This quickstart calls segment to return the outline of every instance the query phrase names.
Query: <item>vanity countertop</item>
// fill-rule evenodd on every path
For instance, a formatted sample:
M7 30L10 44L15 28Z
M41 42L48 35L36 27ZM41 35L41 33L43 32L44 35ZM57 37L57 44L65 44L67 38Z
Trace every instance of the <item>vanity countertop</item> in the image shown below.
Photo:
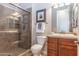
M65 38L72 39L77 39L77 36L73 34L63 34L55 33L47 36L49 37L58 38L62 38L67 39Z

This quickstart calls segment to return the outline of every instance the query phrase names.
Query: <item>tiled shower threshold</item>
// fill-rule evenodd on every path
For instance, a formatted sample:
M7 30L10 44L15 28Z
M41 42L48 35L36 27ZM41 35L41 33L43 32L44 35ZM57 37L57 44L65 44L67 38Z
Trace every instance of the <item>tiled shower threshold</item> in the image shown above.
M22 48L14 48L16 49L8 50L2 51L4 50L0 51L0 56L31 56L31 55L30 51L29 53L30 49L27 50Z

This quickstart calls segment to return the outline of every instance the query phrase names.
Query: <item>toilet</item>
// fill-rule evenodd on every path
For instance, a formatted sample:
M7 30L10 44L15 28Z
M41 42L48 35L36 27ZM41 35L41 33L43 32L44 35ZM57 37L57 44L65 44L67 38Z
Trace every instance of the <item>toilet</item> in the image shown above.
M46 36L37 36L37 44L34 44L31 48L31 49L33 56L41 56L41 51L46 41Z

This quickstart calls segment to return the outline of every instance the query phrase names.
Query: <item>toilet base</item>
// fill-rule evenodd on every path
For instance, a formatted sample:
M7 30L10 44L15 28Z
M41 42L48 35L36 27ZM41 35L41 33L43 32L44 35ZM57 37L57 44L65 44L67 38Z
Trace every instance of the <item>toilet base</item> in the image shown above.
M35 56L43 56L41 54L39 55L32 55Z

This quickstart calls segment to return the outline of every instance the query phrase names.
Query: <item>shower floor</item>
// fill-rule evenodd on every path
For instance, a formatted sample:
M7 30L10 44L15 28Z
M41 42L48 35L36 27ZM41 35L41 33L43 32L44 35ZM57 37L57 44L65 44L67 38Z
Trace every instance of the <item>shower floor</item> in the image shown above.
M26 51L26 49L20 48L14 48L16 49L5 50L1 50L0 52L0 56L17 56L21 54Z

